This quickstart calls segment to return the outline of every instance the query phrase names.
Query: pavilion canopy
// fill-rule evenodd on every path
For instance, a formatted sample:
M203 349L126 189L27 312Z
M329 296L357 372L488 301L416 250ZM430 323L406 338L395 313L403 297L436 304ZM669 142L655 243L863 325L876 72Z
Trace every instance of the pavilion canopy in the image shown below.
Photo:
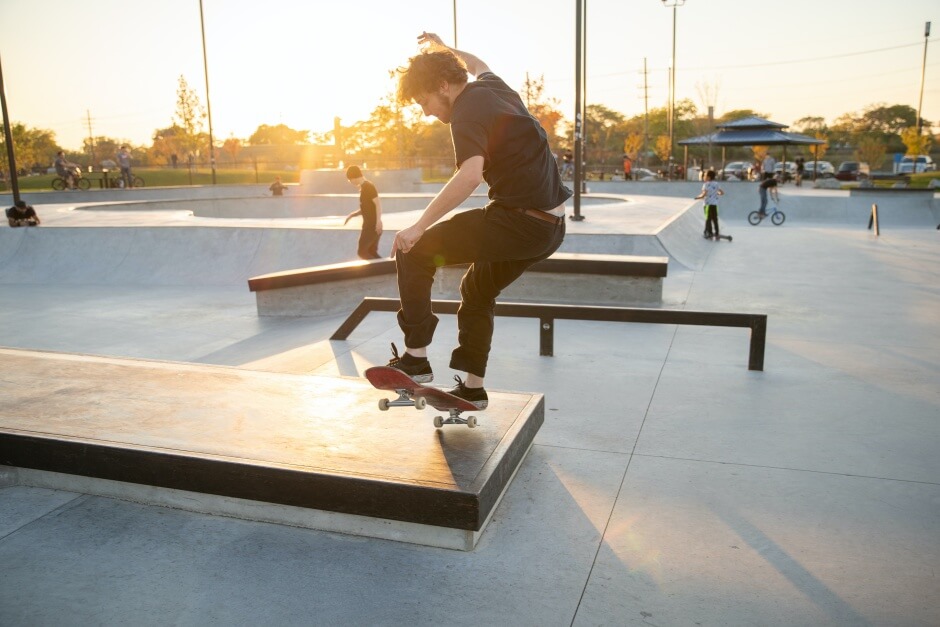
M803 134L786 132L788 126L757 117L750 117L715 126L719 129L714 133L678 141L678 144L684 146L699 146L703 145L726 146L812 145L821 145L827 142Z

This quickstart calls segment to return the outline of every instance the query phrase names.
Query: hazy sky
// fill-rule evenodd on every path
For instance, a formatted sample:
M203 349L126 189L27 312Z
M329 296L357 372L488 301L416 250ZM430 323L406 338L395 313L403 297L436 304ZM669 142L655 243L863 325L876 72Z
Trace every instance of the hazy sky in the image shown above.
M677 98L691 98L702 110L709 99L719 115L731 109L751 108L787 125L808 114L832 119L877 103L917 105L926 21L933 21L922 116L940 123L940 3L936 0L799 0L758 2L751 0L690 0L677 10ZM423 29L454 42L453 0L265 0L204 0L214 137L220 141L231 135L245 139L261 124L280 124L316 132L330 131L334 115L347 124L364 119L395 86L388 73L417 52L416 37ZM178 77L182 74L206 103L198 0L40 0L0 0L0 51L11 119L54 131L60 144L77 150L88 133L87 116L90 112L93 133L149 145L154 131L172 124ZM544 76L547 95L558 99L565 117L573 118L575 0L456 0L458 47L474 53L513 86L520 89L526 76ZM643 112L643 61L647 58L649 106L666 106L674 13L658 0L588 0L588 99L630 116Z

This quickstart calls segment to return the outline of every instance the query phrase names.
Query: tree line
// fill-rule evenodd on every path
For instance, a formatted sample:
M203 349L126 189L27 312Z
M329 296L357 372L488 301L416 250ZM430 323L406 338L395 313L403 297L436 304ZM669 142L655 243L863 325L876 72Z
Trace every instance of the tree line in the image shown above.
M451 167L453 154L447 125L423 118L416 107L399 105L391 93L385 96L366 119L344 126L337 119L333 129L322 133L293 129L283 124L273 125L261 124L248 139L229 137L216 144L216 165L232 167L260 161L303 168L336 167L342 162L370 163L373 168L412 167L436 161ZM907 105L874 104L859 112L847 112L828 124L822 117L808 116L796 121L791 130L824 140L821 153L833 148L869 163L874 170L882 166L887 153L928 154L934 139L930 134L917 135L915 110ZM129 144L135 164L146 166L207 165L209 161L209 137L205 129L206 113L197 94L181 75L178 81L176 108L169 126L154 131L150 145L135 146L128 142L104 136L85 138L81 152L67 152L67 157L80 165L96 165L113 158L120 146ZM642 165L664 163L669 154L667 107L649 109L648 113L628 117L601 104L587 105L584 123L584 152L587 163L594 166L617 166L625 154ZM544 96L544 78L527 79L519 91L531 113L541 122L557 155L573 149L573 123L565 118L556 99ZM15 123L11 127L18 165L21 171L46 170L59 149L54 132ZM768 114L748 109L732 110L713 120L703 115L691 99L676 102L675 139L708 134L715 125L751 116L770 118ZM766 151L766 147L728 148L728 159L751 159ZM707 147L690 147L690 157L704 161L707 156ZM922 128L931 129L931 123L922 119Z

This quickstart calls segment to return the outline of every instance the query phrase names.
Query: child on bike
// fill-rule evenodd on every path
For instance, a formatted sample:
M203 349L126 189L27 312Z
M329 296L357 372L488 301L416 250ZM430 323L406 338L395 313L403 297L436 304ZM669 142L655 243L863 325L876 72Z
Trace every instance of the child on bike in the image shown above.
M759 193L761 202L759 212L761 218L766 217L766 209L768 198L768 189L770 194L770 195L775 204L779 202L779 198L777 188L777 180L773 176L762 181L759 186Z
M711 238L718 239L720 235L718 223L718 197L725 194L716 181L716 172L710 169L706 174L706 181L703 185L701 193L695 199L705 199L704 208L706 219L706 224L704 235L707 238Z

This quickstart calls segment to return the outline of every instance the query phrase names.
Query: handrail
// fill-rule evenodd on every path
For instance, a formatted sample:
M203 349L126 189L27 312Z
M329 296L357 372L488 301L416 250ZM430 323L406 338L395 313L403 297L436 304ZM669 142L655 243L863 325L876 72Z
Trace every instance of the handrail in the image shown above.
M494 315L506 317L525 317L538 318L540 322L540 356L553 356L553 342L554 320L559 319L598 321L733 327L748 328L752 331L750 337L748 370L763 371L767 321L767 314L729 313L663 309L530 303L497 302ZM332 335L330 340L345 340L371 311L398 312L401 302L394 298L366 297ZM461 302L454 300L432 300L432 308L435 313L446 314L456 314Z

